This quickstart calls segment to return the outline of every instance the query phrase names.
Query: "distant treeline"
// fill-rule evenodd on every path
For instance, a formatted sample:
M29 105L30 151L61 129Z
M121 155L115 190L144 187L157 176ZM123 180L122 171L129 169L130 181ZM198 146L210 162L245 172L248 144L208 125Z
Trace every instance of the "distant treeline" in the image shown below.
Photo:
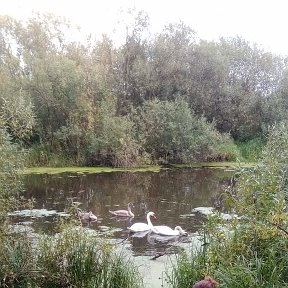
M195 160L232 160L239 156L232 140L243 142L265 137L269 126L286 119L288 104L288 81L287 58L264 51L239 37L210 42L199 39L194 31L183 23L169 25L160 33L148 37L149 25L147 16L140 12L135 18L134 24L127 30L125 43L119 46L105 35L99 40L90 39L84 43L69 41L69 26L65 21L53 16L38 16L23 23L0 15L0 128L8 132L12 140L30 149L31 164L48 165L53 157L79 165L98 165L129 166L151 163L186 163Z

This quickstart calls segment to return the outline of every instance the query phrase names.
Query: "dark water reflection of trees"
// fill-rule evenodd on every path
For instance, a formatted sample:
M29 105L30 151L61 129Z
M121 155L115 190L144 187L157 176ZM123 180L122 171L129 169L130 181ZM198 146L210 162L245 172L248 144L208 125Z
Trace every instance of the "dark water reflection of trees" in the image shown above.
M36 199L35 208L55 209L61 211L65 209L71 200L81 202L80 207L84 210L92 210L98 217L102 219L102 225L117 226L110 218L109 210L119 208L117 207L125 208L128 202L133 202L134 206L135 220L145 220L145 210L154 211L157 215L157 220L153 220L158 224L165 224L173 226L178 224L182 225L189 231L194 231L197 224L197 218L191 218L179 217L184 214L191 214L192 209L199 206L212 206L214 197L223 189L226 180L230 177L231 173L218 169L177 169L175 170L164 170L158 173L127 173L123 172L96 174L65 174L49 175L45 174L39 175L27 175L25 179L26 197L32 197Z

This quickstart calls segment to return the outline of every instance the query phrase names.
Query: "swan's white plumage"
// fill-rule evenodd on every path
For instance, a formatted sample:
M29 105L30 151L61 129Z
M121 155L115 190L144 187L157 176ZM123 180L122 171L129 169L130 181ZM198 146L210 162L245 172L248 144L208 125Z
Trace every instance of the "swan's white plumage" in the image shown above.
M187 235L187 231L186 233L180 226L176 226L174 230L168 226L162 225L160 226L153 226L152 231L157 234L168 236L178 236Z
M133 224L132 226L128 227L128 231L129 230L132 232L140 232L150 230L154 227L153 226L151 222L150 217L155 215L154 212L148 212L147 215L147 224L145 223L138 222Z

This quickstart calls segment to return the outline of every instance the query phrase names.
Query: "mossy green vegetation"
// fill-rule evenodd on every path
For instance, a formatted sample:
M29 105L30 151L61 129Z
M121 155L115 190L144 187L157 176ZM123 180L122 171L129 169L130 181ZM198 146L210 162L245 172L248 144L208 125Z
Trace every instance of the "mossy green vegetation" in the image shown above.
M101 167L77 167L73 166L69 167L34 167L26 168L23 173L26 174L49 174L70 173L85 174L83 173L94 174L101 173L124 172L158 172L162 169L190 168L209 168L230 169L234 170L240 167L252 167L256 164L253 163L239 162L201 162L197 163L187 164L163 165L165 166L155 165L138 167L130 168L123 168Z
M192 248L192 252L184 253L178 257L172 273L167 277L172 288L190 287L206 275L214 276L220 283L221 287L227 288L272 287L288 287L288 226L287 206L288 176L288 133L287 124L282 124L271 130L267 145L262 154L262 158L253 168L238 169L236 186L231 187L225 193L227 211L239 215L230 221L224 220L216 214L208 218L208 222L204 226L200 234L201 245Z
M101 173L122 172L159 172L161 168L160 166L148 166L133 168L123 168L101 167L73 167L75 166L69 167L34 167L26 168L24 171L25 174L49 174L70 173L75 173L79 174L88 173L94 174Z

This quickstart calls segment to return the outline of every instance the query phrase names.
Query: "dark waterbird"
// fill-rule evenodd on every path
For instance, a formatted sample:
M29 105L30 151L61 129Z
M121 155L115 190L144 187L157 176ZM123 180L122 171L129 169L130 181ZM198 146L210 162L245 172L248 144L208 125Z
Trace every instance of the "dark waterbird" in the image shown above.
M87 222L93 221L97 221L97 216L92 213L92 211L86 212L82 212L79 208L78 210L78 216L80 220L85 221L89 221Z

